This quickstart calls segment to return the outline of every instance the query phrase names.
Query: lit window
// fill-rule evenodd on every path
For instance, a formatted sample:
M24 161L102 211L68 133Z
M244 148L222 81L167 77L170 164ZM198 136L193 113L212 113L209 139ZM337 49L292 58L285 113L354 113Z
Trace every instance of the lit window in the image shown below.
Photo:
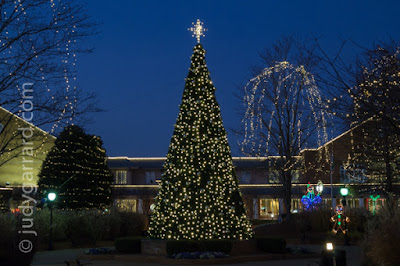
M279 203L277 199L261 199L259 200L260 206L260 216L265 217L263 218L277 219L279 214Z
M153 171L148 171L150 172L146 172L146 184L156 184L155 172Z
M117 170L115 176L115 183L118 184L127 184L127 171L121 170Z
M293 213L297 213L301 210L300 205L300 199L291 199L291 212Z
M137 200L135 199L116 199L116 206L119 211L130 212L136 212L137 210Z

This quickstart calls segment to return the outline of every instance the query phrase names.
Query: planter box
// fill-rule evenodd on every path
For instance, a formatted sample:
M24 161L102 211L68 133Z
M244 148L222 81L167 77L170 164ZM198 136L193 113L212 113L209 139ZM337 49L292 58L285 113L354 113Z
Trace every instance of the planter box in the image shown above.
M166 243L168 241L164 240L156 240L146 239L142 239L141 242L141 254L144 255L166 256L167 256Z
M230 255L234 256L241 255L254 254L259 252L257 246L257 242L255 239L251 239L249 240L232 240L232 249Z
M162 256L167 256L167 251L166 246L167 240L161 240L141 239L141 254L145 255ZM258 252L257 247L257 242L254 238L250 240L232 240L232 249L230 255L238 255L253 254Z

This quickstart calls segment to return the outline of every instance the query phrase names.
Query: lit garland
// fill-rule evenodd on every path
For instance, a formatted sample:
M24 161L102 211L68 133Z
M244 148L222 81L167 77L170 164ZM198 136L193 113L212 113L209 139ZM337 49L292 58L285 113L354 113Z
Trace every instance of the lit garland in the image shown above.
M215 88L212 83L205 61L205 51L200 43L194 47L189 73L186 82L179 113L164 167L164 171L158 194L156 198L154 212L151 219L149 230L150 236L157 239L247 239L252 237L253 233L251 226L246 217L245 208L240 193L225 129L223 127L220 109L215 97Z

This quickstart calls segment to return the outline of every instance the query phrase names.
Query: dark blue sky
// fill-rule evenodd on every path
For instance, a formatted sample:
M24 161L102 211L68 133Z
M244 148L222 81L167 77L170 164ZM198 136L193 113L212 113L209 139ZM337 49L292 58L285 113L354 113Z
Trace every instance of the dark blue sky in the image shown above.
M294 33L302 35L319 35L329 52L336 49L342 38L350 38L363 45L370 46L377 40L391 37L398 40L400 32L398 14L400 10L400 1L367 1L262 1L258 0L242 1L166 1L90 0L87 6L90 16L101 24L101 33L88 41L95 47L94 53L80 56L78 60L78 77L81 88L98 92L101 107L107 111L93 115L96 123L86 126L89 132L102 137L109 156L166 156L184 86L184 80L187 75L193 46L197 43L187 30L196 19L201 19L208 30L202 42L207 52L206 58L213 82L217 89L216 95L221 108L224 124L227 129L237 127L241 122L234 108L238 103L233 94L239 85L245 83L250 77L250 66L259 63L258 53L282 36ZM234 155L239 155L236 140L230 131L228 136Z

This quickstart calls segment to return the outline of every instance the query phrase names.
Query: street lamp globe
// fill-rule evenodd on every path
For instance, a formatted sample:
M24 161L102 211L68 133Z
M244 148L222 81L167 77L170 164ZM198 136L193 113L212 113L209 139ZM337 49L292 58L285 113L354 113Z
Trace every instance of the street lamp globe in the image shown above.
M340 191L341 195L345 197L346 196L348 195L348 188L344 187L340 189Z
M323 184L321 180L319 180L317 184L316 189L319 194L321 194L323 190Z
M48 196L47 197L49 201L54 201L56 198L56 193L52 192L48 193Z

